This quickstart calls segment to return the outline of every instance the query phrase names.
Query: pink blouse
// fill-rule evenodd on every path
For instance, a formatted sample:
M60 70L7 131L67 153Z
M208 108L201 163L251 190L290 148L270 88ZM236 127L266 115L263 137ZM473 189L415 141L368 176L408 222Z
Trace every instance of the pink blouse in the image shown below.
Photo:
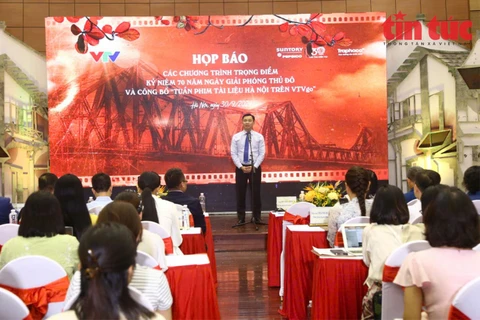
M458 290L471 280L480 277L480 252L466 249L462 249L447 247L433 248L426 250L409 254L403 263L394 281L394 283L404 287L416 286L422 289L424 297L425 306L429 319L447 319L450 306L453 299Z

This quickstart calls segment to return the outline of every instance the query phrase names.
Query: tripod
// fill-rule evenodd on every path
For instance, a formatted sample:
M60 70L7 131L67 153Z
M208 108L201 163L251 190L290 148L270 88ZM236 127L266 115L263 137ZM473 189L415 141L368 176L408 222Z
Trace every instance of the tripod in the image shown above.
M243 226L250 223L254 224L256 230L258 231L259 229L258 225L268 225L268 224L256 219L253 213L254 213L255 203L255 188L254 177L256 170L255 165L254 167L253 152L252 143L251 138L251 132L248 132L247 134L250 152L250 161L248 166L252 167L251 168L249 180L249 182L251 186L251 201L252 217L251 221L247 222L240 222L231 227L234 228L242 226ZM260 215L261 217L261 213L260 211Z

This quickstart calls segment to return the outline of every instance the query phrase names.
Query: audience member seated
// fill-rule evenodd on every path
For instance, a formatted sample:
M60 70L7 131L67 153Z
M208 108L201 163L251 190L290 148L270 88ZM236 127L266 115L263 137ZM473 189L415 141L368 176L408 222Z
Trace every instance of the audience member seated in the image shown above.
M59 178L55 186L54 194L59 201L64 219L65 225L73 228L73 235L79 239L84 231L90 226L92 225L92 220L84 200L84 194L81 182L77 176L70 174L66 174Z
M95 197L95 200L87 204L87 208L89 213L93 214L98 215L103 208L103 207L112 202L111 196L112 192L112 185L110 176L104 173L96 173L92 178L92 191Z
M404 194L405 199L407 203L415 199L416 199L414 192L415 178L416 174L423 171L423 168L422 168L418 166L411 166L407 171L407 183L408 189L409 191Z
M9 222L9 213L10 215L12 209L14 209L12 204L10 198L4 197L0 197L0 225L3 224L8 224Z
M161 199L155 195L160 187L160 177L156 172L148 171L141 174L138 179L138 187L141 192L141 196L143 207L142 221L152 221L158 223L168 231L171 237L174 249L174 254L183 254L179 248L182 242L182 238L178 222L176 205L169 201Z
M480 239L478 214L472 202L467 195L456 187L449 187L438 190L437 196L427 207L423 215L423 219L425 226L426 239L433 248L409 254L403 263L394 281L398 285L404 287L404 319L420 319L423 305L430 319L447 319L451 301L458 290L468 282L480 276L480 253L471 249L479 243Z
M420 200L423 192L429 187L434 186L440 184L441 179L439 174L432 170L425 170L418 172L415 176L414 193L417 199ZM422 215L422 206L420 201L419 201L414 204L409 206L409 212L410 216L409 219L409 223L411 223L420 216Z
M88 229L84 234L79 245L78 254L80 258L80 271L76 273L70 285L67 295L67 300L81 292L70 310L56 315L49 319L165 319L162 315L152 312L134 300L130 295L128 288L129 283L133 286L133 280L136 276L135 262L136 250L136 242L130 230L123 225L112 223L101 223ZM168 306L170 312L171 296L168 286L155 289L155 284L158 285L160 279L166 280L162 272L151 269L152 273L143 277L144 288L148 287L158 295L162 292L166 292L169 297Z
M369 214L371 206L365 202L366 193L369 186L369 178L366 170L358 166L354 166L348 170L345 176L345 182L346 190L350 200L349 202L340 206L332 208L329 213L328 228L328 233L327 238L331 247L335 246L334 245L335 236L340 226L348 220L358 216L365 216Z
M131 192L122 192L117 195L114 202L109 204L102 209L101 213L102 217L99 216L98 223L108 221L117 222L126 225L134 234L138 239L139 243L137 249L146 253L153 257L158 263L161 268L166 270L167 267L165 255L165 247L162 237L147 230L143 229L141 222L142 209L143 207L140 201L137 193Z
M3 247L0 256L0 269L10 261L23 256L32 255L38 255L47 257L59 263L65 270L70 278L78 266L78 257L77 252L78 246L78 242L76 238L63 233L65 228L59 202L50 192L40 191L31 194L26 201L23 211L23 217L19 227L18 236L7 241Z
M363 300L363 310L362 319L374 319L373 298L374 294L382 289L382 278L385 262L393 251L406 242L424 239L424 229L423 224L412 225L408 224L409 214L403 193L398 187L390 185L379 187L372 206L370 214L370 220L372 224L366 227L363 232L363 250L364 262L369 268L368 276L366 282L369 289Z
M187 181L184 174L181 169L177 168L170 168L166 173L164 177L168 190L168 194L162 198L166 200L181 205L187 205L193 217L195 227L201 227L204 234L206 230L206 224L204 215L199 199L191 196L185 193L187 189Z
M465 171L463 180L463 184L467 191L467 193L471 200L480 200L480 166L472 166Z
M41 191L45 191L49 192L53 194L54 192L55 185L58 179L58 178L55 174L47 172L47 173L42 174L38 179L38 190Z

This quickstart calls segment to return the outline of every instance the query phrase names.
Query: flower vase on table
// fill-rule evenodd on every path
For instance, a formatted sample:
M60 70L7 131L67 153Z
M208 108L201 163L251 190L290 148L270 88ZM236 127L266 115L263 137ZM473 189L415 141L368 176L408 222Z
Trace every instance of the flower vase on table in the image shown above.
M341 197L341 192L338 188L339 182L334 185L327 183L321 183L311 184L305 187L305 201L315 204L316 208L310 210L310 226L317 226L324 225L328 223L328 217L330 209L335 205L336 205Z

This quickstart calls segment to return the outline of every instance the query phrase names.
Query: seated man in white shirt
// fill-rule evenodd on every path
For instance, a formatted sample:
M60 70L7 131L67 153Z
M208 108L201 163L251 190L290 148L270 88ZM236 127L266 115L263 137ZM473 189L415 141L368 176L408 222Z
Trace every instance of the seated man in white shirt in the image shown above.
M98 215L103 208L112 201L111 197L112 191L112 187L111 180L110 176L104 173L96 173L92 178L92 191L96 199L93 201L87 204L88 211L92 214Z

